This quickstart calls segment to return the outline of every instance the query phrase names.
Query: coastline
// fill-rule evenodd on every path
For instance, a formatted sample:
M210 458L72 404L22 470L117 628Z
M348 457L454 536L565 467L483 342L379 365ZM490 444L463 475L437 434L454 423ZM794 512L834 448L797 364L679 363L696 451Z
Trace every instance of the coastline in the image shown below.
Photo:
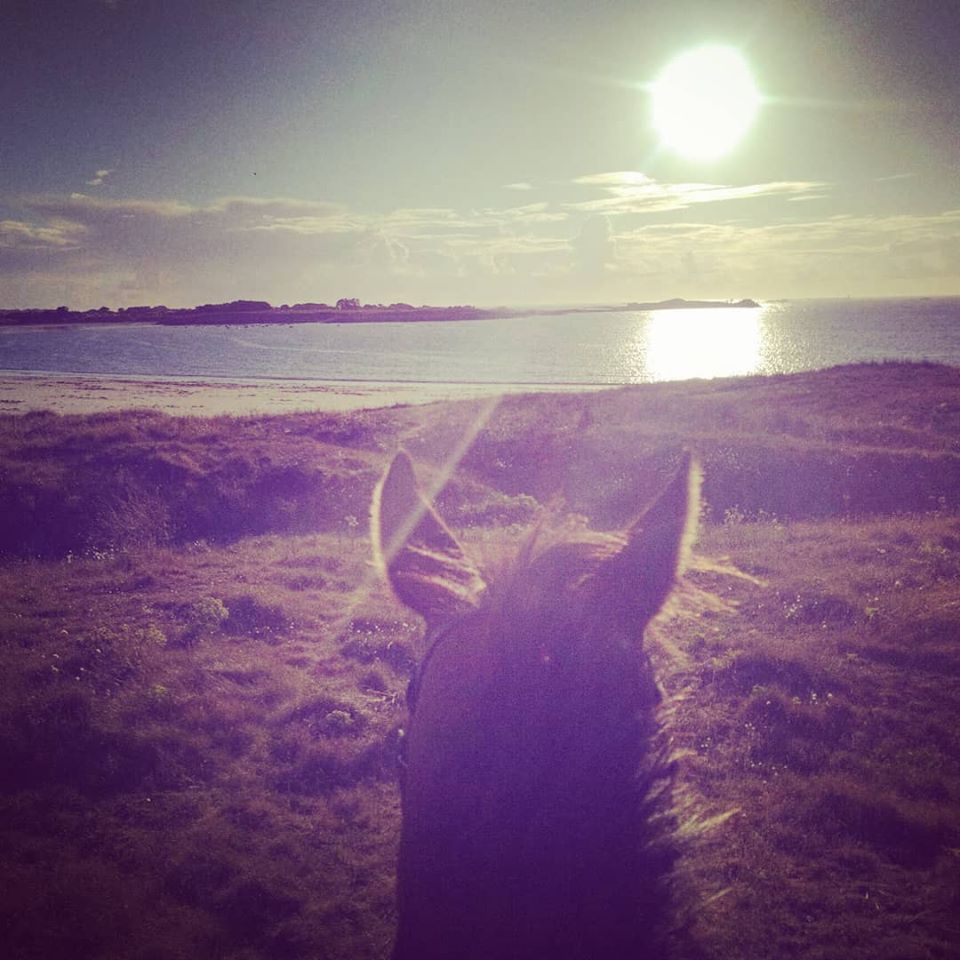
M319 380L155 376L0 370L0 417L46 411L65 416L138 411L154 411L177 417L258 416L308 412L339 413L475 399L527 395L600 393L621 390L631 383L518 383ZM941 369L949 380L960 374L960 365L930 360L866 360L782 373L760 373L680 380L668 380L631 384L672 388L697 382L710 393L720 386L737 382L761 384L787 379L799 383L811 378L869 378L878 372L895 381L915 376L918 370Z
M559 313L598 313L624 311L650 311L684 309L757 308L761 305L754 300L722 301L673 298L668 300L611 304L577 305L565 307L505 307L480 308L466 305L435 307L404 304L382 305L361 305L356 301L340 301L347 305L309 304L275 307L266 302L246 301L170 309L164 306L90 310L50 309L8 309L0 307L0 327L105 324L155 323L160 325L187 326L284 325L302 323L394 323L453 322L547 316Z
M447 400L462 400L519 393L582 392L607 387L583 385L323 381L140 377L109 375L0 371L0 415L47 410L67 416L131 410L152 410L176 416L202 416L276 414L310 411L343 412L403 405L418 405Z

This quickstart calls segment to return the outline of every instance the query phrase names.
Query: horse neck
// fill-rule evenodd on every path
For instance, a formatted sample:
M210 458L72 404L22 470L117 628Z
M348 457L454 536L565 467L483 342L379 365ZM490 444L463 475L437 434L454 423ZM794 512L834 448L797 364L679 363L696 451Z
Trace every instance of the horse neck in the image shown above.
M624 956L648 944L655 919L660 868L651 860L648 789L656 769L656 692L645 657L633 648L574 645L567 648L568 663L543 664L535 648L524 657L499 658L496 633L490 632L487 649L456 634L433 653L422 681L411 729L411 762L404 799L404 828L400 861L401 934L397 956L525 957ZM465 655L473 669L463 670Z

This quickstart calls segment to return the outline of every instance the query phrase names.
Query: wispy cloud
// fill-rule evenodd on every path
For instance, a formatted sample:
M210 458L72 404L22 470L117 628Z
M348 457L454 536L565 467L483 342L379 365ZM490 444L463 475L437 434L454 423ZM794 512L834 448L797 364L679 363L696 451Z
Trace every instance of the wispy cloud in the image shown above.
M739 206L716 207L722 201L744 203L758 196L781 201L831 199L826 184L788 181L742 185L660 182L630 171L583 176L555 200L480 209L414 207L376 213L325 201L234 196L195 204L173 199L113 199L85 194L21 199L22 216L0 221L0 269L7 287L38 299L45 289L58 302L122 305L131 302L185 304L248 296L279 303L355 295L371 300L425 302L478 302L651 299L667 296L790 296L898 292L919 277L917 286L960 285L960 212L875 217L820 213L821 204L782 204L771 217L741 215ZM602 194L578 201L577 190ZM712 204L711 217L697 216Z
M611 215L657 213L685 210L696 204L714 203L770 197L780 197L787 199L822 197L829 188L829 184L815 181L778 181L741 185L701 183L674 183L658 181L638 171L618 171L581 176L572 181L575 185L600 190L602 196L566 204L571 209Z
M175 200L128 199L119 200L96 197L81 193L73 193L67 197L56 195L45 195L30 197L23 200L22 205L29 211L91 226L118 219L147 218L173 218L185 216L200 208Z
M584 175L573 179L573 183L595 186L608 187L613 189L620 188L644 186L657 183L652 178L638 171L614 171Z
M114 168L103 168L96 171L93 177L85 182L87 186L98 186L102 185L108 176L114 172Z
M684 257L695 255L703 291L718 296L792 297L849 294L865 296L917 292L910 282L934 280L943 284L943 290L955 289L960 276L960 210L931 215L902 215L883 217L832 216L800 222L786 222L750 226L742 223L675 223L647 224L617 235L618 262L626 269L644 269L654 276L682 281Z
M532 183L520 181L503 185L503 189L514 191L530 191L534 189Z
M63 223L56 225L38 225L16 220L1 220L0 225L0 249L6 250L37 251L58 251L78 247L85 231L80 224Z
M875 182L887 182L901 180L912 179L916 177L916 174L912 173L900 173L891 175L875 178Z

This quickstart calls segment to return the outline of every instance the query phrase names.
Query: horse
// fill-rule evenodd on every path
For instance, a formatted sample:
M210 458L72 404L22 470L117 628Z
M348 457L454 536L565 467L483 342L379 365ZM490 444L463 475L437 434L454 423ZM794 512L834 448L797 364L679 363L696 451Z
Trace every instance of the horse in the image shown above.
M688 455L656 501L621 533L596 533L583 528L552 537L536 531L521 548L510 574L491 584L417 486L412 460L402 451L393 460L373 496L372 529L375 557L398 598L426 620L425 651L408 691L409 721L404 740L401 782L402 823L397 870L397 930L392 960L625 960L660 956L670 919L670 873L676 854L670 835L670 765L658 716L661 694L643 639L644 630L668 599L692 537L699 506L699 471Z

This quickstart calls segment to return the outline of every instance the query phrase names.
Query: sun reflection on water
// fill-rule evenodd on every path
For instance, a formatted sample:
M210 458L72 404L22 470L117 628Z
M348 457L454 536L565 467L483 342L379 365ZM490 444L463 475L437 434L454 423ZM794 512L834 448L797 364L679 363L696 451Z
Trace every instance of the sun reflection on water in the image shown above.
M657 381L744 375L758 372L762 365L763 317L766 308L725 308L661 310L646 314L638 326L632 352L638 380Z

